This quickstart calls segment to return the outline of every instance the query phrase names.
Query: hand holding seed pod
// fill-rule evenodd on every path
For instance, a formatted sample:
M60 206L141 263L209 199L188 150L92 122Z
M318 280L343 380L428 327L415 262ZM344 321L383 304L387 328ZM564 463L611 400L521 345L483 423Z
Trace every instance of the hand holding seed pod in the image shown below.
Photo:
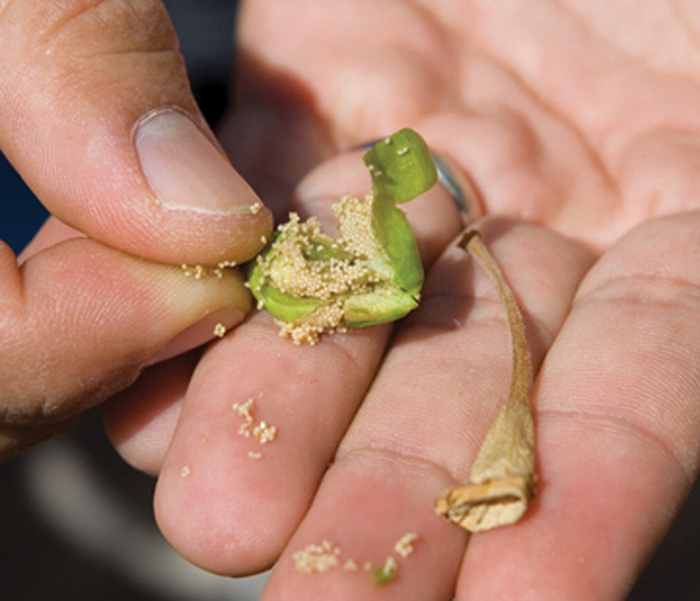
M282 334L290 336L296 343L317 341L320 334L382 323L399 319L417 306L424 275L414 236L403 212L397 205L410 200L428 190L437 180L436 168L426 143L413 131L405 129L375 145L365 154L364 159L372 178L373 192L363 200L346 196L332 206L339 221L340 236L336 241L322 232L318 220L312 217L303 224L295 213L287 223L280 226L276 236L250 269L248 281L260 307L264 307L278 320ZM436 500L436 512L467 529L476 532L515 522L523 515L534 492L534 432L529 403L531 376L530 356L519 311L508 286L477 231L470 231L461 243L487 270L496 284L507 312L513 347L513 379L509 397L485 440L472 472L469 484L446 492Z

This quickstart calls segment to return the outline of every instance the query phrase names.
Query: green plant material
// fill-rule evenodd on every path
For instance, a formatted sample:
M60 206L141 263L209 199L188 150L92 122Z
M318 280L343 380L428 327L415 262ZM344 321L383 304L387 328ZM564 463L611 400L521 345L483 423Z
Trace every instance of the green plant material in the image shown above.
M422 138L412 130L404 129L376 144L363 157L372 178L372 193L363 199L345 196L332 206L339 220L340 236L336 241L323 233L317 220L313 217L302 223L296 214L291 214L289 222L281 225L272 241L248 269L248 283L261 308L268 310L280 324L282 334L292 337L295 342L316 342L321 333L380 324L401 318L417 306L424 277L422 265L415 239L404 213L397 205L409 201L432 187L437 182L437 171L429 150Z
M496 286L506 313L511 340L512 356L512 372L510 389L506 400L485 438L471 471L469 484L446 491L435 502L436 513L472 532L479 532L514 523L521 518L534 494L535 475L534 466L534 426L530 403L532 380L531 358L521 314L512 293L497 263L488 250L480 234L473 230L466 233L459 245L472 255L488 273Z
M375 587L379 587L387 585L396 579L398 570L398 566L393 557L389 556L385 562L380 566L372 570L371 573L372 580Z

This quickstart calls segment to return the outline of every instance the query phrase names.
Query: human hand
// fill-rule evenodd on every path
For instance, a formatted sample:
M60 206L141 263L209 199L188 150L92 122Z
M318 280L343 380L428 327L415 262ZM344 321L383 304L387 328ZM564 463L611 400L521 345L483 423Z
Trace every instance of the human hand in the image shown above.
M298 348L277 338L268 317L260 313L206 352L189 382L194 364L163 392L160 377L166 366L156 368L110 407L109 423L116 443L135 465L160 474L155 508L163 531L186 557L212 570L235 574L262 569L281 555L264 598L371 598L369 580L339 568L327 575L296 573L291 554L311 543L333 539L345 558L382 562L403 532L418 532L414 555L399 561L399 576L381 595L404 599L448 599L456 588L457 598L614 599L623 597L673 517L696 474L699 424L697 362L698 211L695 195L698 82L685 19L658 13L665 5L575 5L541 3L434 2L420 6L401 2L311 3L249 3L244 7L242 29L246 101L230 124L228 144L234 158L251 149L246 121L264 105L270 133L255 139L264 161L246 152L247 170L256 182L275 172L277 188L267 196L282 199L302 156L320 154L317 137L340 151L408 125L418 130L438 152L454 161L476 186L486 214L510 214L512 221L492 217L479 225L521 303L538 371L533 403L536 414L539 467L538 497L520 524L471 538L432 515L432 500L443 488L465 481L479 444L505 392L509 370L505 329L486 278L453 246L438 258L441 247L457 234L457 217L444 192L438 189L409 207L430 271L421 308L401 325L385 355L389 334L385 327L329 338L316 348ZM312 173L295 195L307 212L317 213L317 201L363 189L357 156L340 156ZM260 461L247 456L252 440L237 435L240 418L231 405L256 398L258 417L278 426L278 439L264 448Z
M55 218L51 219L18 261L8 247L0 243L0 457L6 457L72 423L78 414L134 381L144 366L195 347L212 338L216 323L231 327L242 319L251 305L239 274L232 271L198 281L184 277L180 264L207 264L248 259L262 247L261 236L269 234L272 219L268 211L250 212L258 197L229 165L195 105L168 16L159 2L47 2L6 0L0 6L0 147Z

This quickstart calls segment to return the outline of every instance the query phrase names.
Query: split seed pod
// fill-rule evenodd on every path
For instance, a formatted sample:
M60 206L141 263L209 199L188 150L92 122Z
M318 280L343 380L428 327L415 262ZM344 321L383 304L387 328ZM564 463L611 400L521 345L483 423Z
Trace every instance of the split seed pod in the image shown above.
M404 213L397 205L408 201L425 192L437 182L437 172L429 150L421 137L412 130L404 129L376 144L363 157L372 178L372 194L363 199L346 196L332 206L339 220L340 237L336 240L322 233L318 221L313 217L303 223L292 213L289 222L280 226L274 238L249 269L248 283L257 301L279 321L283 334L290 335L297 342L315 342L321 333L379 324L399 319L417 307L424 274L414 235Z

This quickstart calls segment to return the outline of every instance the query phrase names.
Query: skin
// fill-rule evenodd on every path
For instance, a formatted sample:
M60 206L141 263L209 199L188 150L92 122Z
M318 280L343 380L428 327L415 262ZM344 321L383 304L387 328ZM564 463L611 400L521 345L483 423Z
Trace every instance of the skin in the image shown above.
M69 426L80 413L134 382L144 367L210 340L217 321L231 328L244 317L251 304L239 276L231 273L192 284L179 268L157 262L216 264L225 259L243 261L261 248L260 236L271 232L271 215L266 209L253 216L248 208L258 198L213 146L207 155L208 164L220 164L218 171L203 169L202 177L214 182L227 181L230 193L213 186L201 192L219 202L203 209L194 197L178 206L167 205L161 177L160 196L149 184L136 151L137 127L155 112L181 115L191 130L201 129L199 151L206 152L207 139L215 143L192 98L175 36L160 2L102 2L78 1L63 3L0 1L0 148L54 216L19 259L0 242L0 391L0 458L7 458L23 448ZM172 157L159 170L183 171Z
M537 427L538 497L519 525L472 537L432 515L432 500L442 489L465 481L479 444L507 389L509 370L505 324L489 280L453 243L460 227L449 197L440 187L406 206L429 270L422 306L392 333L387 326L330 338L317 347L296 347L278 337L269 316L258 312L197 359L191 355L157 364L105 407L106 426L117 448L134 466L159 475L154 507L162 531L184 556L209 570L243 575L277 563L262 599L451 599L555 599L623 599L671 521L697 475L700 420L698 289L700 216L696 191L700 88L696 29L700 15L685 3L480 2L357 0L352 3L266 1L244 2L240 22L240 101L220 137L235 165L277 214L284 214L288 197L300 212L319 214L338 195L370 189L355 145L407 126L417 129L436 150L453 161L476 188L486 218L477 223L522 306L537 373L533 401ZM291 554L310 543L333 539L345 557L381 563L406 531L418 532L414 556L400 561L397 581L376 592L362 572L303 575L295 571ZM241 421L230 406L256 397L256 417L278 426L278 439L263 448L236 433ZM29 181L44 181L27 148L12 156ZM156 257L137 232L126 229L124 240L150 259ZM41 193L56 211L68 202L48 181ZM5 253L3 280L17 278ZM27 124L25 142L45 131ZM262 460L248 458L250 449L264 451ZM155 97L162 81L142 91Z

